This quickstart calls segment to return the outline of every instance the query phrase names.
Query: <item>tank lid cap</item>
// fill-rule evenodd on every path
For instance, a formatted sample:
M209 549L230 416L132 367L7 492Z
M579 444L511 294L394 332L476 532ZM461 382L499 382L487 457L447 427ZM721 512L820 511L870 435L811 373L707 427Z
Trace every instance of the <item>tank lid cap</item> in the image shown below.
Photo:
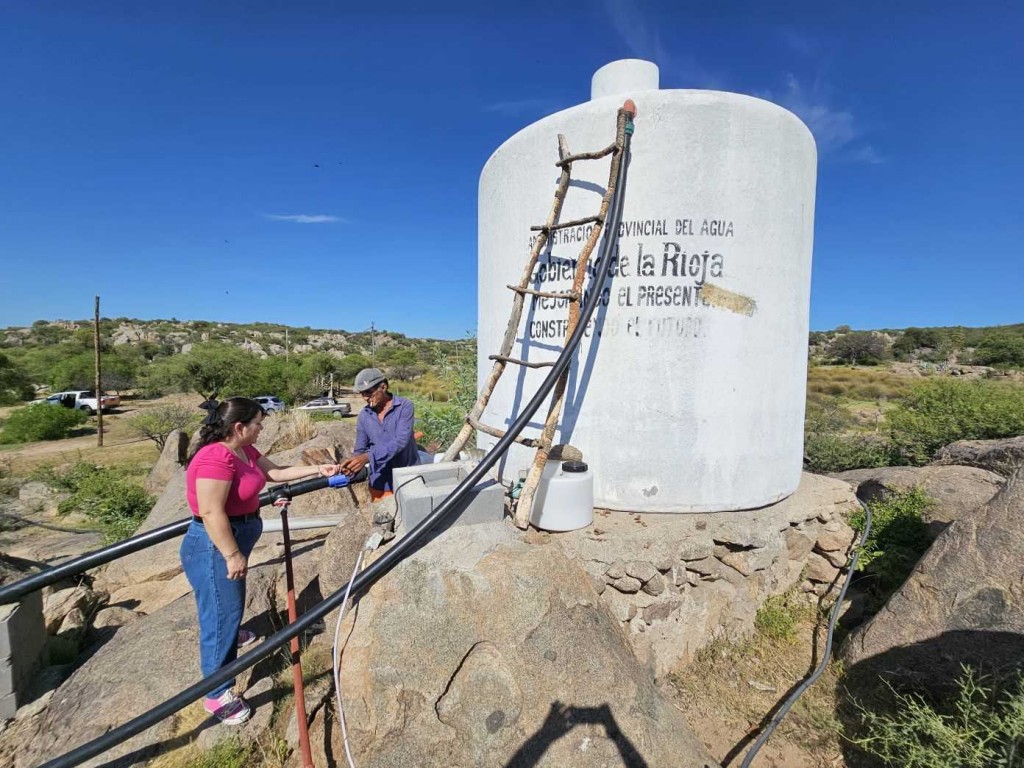
M639 92L659 89L659 69L653 62L637 59L625 59L611 62L598 69L593 75L591 85L591 100L614 96L634 96Z
M588 471L588 466L585 462L573 460L562 462L561 469L567 473L584 473Z

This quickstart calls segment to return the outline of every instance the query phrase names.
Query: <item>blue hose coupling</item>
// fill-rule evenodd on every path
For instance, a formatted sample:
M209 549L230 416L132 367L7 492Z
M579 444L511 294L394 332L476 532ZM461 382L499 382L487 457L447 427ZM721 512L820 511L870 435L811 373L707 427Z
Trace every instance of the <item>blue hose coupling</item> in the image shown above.
M328 477L328 487L337 488L348 486L351 479L346 475L342 473L339 473Z

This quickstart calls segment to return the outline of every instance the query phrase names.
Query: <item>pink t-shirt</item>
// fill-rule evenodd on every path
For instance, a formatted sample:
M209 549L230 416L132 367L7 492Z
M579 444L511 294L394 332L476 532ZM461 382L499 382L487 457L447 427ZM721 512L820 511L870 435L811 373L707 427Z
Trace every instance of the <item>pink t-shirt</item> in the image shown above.
M259 451L251 446L244 446L243 450L250 459L250 463L243 462L228 448L220 443L212 443L199 450L189 464L186 472L187 500L194 516L199 514L196 490L196 482L198 478L231 481L231 485L225 504L225 510L228 516L238 516L256 512L259 508L258 497L266 482L266 478L256 462L261 455Z

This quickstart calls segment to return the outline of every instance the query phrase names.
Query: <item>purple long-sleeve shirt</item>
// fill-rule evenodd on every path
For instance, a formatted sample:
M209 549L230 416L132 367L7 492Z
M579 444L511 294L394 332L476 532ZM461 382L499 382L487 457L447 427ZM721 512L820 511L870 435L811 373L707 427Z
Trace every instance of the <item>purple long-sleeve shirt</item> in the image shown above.
M370 454L368 483L372 487L379 490L393 490L392 479L392 468L411 466L419 464L419 454L413 435L414 407L411 401L393 394L392 406L381 421L376 413L367 404L358 415L356 439L353 454Z

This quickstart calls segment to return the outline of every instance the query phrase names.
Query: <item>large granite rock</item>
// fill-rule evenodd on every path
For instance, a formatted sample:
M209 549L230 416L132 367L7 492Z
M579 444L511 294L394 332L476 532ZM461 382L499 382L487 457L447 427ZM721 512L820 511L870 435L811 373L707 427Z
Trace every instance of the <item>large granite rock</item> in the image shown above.
M417 765L484 766L711 766L715 763L630 651L624 636L591 587L584 572L554 545L528 545L501 522L448 531L394 568L359 600L358 617L342 658L342 685L348 725L357 763L364 768L379 768ZM336 728L329 750L336 756L343 752Z
M918 690L942 693L960 673L960 664L969 664L992 676L1024 665L1024 557L1024 476L1018 469L997 496L970 515L954 522L940 535L903 586L872 620L855 631L845 643L843 654L852 686L871 685L880 675Z
M1009 476L1015 468L1024 464L1024 435L1019 437L991 440L968 440L955 442L940 449L934 456L932 465L962 465L976 467L996 473L1004 477Z
M57 689L35 730L47 738L30 738L11 753L15 754L14 768L35 766L95 738L164 701L200 679L196 610L192 594L187 594L148 616L137 616L123 627L109 626L96 629L101 643L80 667ZM263 564L254 566L248 576L246 609L243 624L264 636L280 624L279 614L283 607L283 572L279 559L262 555ZM82 765L116 768L145 764L157 752L183 742L174 718L169 718ZM274 698L267 683L257 683L280 669L273 658L256 667L255 674L247 672L240 676L236 690L249 690L250 701L260 715L237 733L247 742L268 725ZM299 552L295 569L303 574L315 570L308 562L319 554L319 550ZM183 737L188 741L210 728L221 731L213 719L209 717Z
M854 484L858 498L868 503L891 491L920 487L935 503L921 515L934 539L949 523L962 517L989 501L1002 487L1004 478L992 472L974 467L960 466L925 466L921 467L889 467L853 470L839 473L835 476Z

